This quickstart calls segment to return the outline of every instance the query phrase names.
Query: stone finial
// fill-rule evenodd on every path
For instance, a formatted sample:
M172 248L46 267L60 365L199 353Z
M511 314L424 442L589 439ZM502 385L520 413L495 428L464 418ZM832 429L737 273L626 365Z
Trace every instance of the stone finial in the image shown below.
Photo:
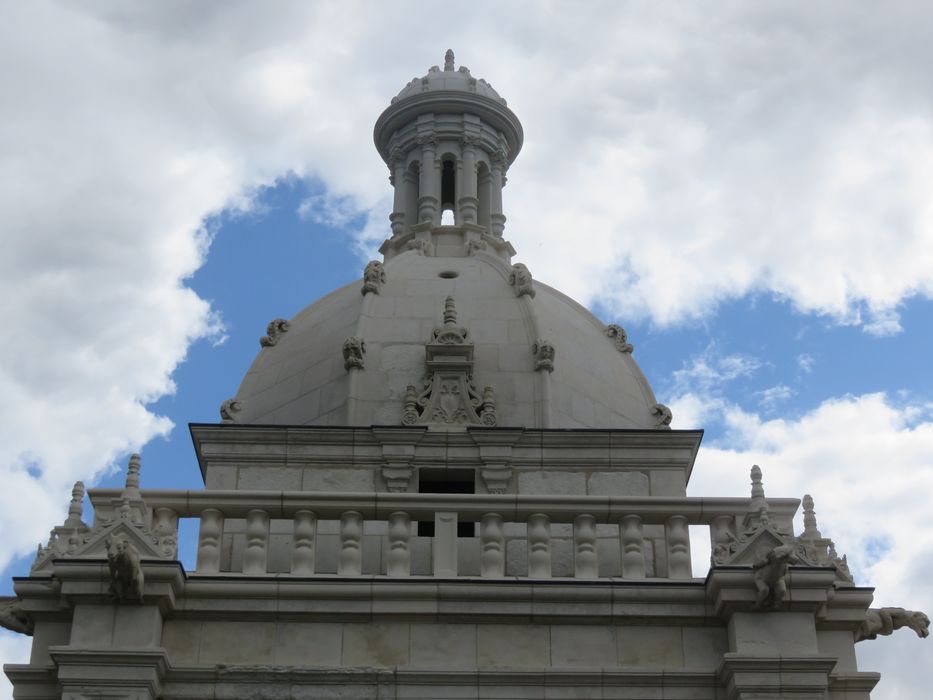
M805 539L820 539L822 536L818 528L814 507L814 501L811 495L807 494L803 496L802 503L804 511L803 524L804 522L804 531L801 537Z
M532 351L535 356L535 371L542 371L553 372L554 368L555 350L554 346L548 341L543 339L538 339L532 347Z
M884 636L891 635L894 630L906 627L915 631L918 637L925 638L929 635L930 620L926 614L920 611L913 611L902 608L891 607L889 608L871 608L866 611L866 617L856 634L856 642L875 639L880 635Z
M793 544L783 544L766 551L753 562L754 578L757 594L755 608L767 607L776 608L783 602L787 594L786 576L788 572L788 566L798 561Z
M108 538L106 544L108 565L111 579L110 592L114 600L119 603L132 599L142 602L143 594L144 574L141 567L139 552L126 536L122 537Z
M344 361L344 366L347 371L354 369L364 369L364 361L363 356L365 352L365 342L363 338L354 336L350 336L344 342L342 350Z
M765 497L765 494L762 481L762 471L758 465L753 465L750 471L751 485L751 497L753 502L758 501L763 501Z
M381 286L386 282L386 275L383 263L379 261L369 261L364 270L363 277L363 284L361 292L364 296L369 293L379 294Z
M448 49L445 54L444 71L455 71L455 57L454 53L452 49Z
M14 632L30 636L34 634L34 622L22 607L22 601L17 598L0 602L0 626Z
M288 331L290 327L290 323L286 319L278 318L270 322L267 327L267 335L260 338L259 340L261 347L268 347L275 346L279 340L282 334Z
M242 403L233 397L224 401L221 405L219 411L220 411L221 421L224 423L234 423L238 422L236 414L242 410Z
M627 333L619 324L608 324L604 330L605 334L612 340L615 345L617 350L622 353L632 353L634 348L632 344L627 341Z
M483 390L482 400L480 412L480 424L490 427L495 426L497 422L496 404L493 386L485 386Z
M130 456L125 483L124 496L128 492L132 492L134 497L139 498L140 473L141 469L141 459L139 453L135 453Z
M68 510L68 515L64 523L64 527L70 527L79 528L85 526L82 521L83 509L83 501L85 494L85 486L82 481L76 481L73 487L71 500Z
M455 305L455 301L452 296L448 296L445 300L443 319L444 325L447 327L455 326L457 322L457 313Z
M512 286L517 297L526 295L531 298L535 298L535 293L532 275L526 266L520 262L512 265L508 280L509 285Z
M672 421L672 410L664 404L658 403L653 406L651 413L655 420L655 427L658 429L669 429Z

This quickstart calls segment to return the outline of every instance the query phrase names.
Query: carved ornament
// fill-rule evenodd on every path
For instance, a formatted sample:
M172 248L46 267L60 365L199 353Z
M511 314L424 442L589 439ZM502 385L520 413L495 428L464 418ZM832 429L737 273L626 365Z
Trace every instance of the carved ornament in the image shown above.
M554 346L548 340L538 339L532 347L532 351L535 357L535 371L542 371L553 372L554 368L555 350Z
M612 340L615 345L617 350L622 353L633 353L633 345L628 342L626 331L622 327L617 324L610 324L605 327L605 334Z
M369 293L379 294L381 287L386 281L386 275L383 262L373 260L369 262L364 269L363 278L363 284L361 292L364 296Z
M517 298L526 295L533 299L535 295L531 273L525 265L521 263L517 263L512 265L508 280L509 285L512 286Z
M342 348L342 352L344 360L344 366L347 371L354 369L364 369L364 363L365 343L364 339L354 336L350 336L344 342Z
M905 627L914 630L918 637L925 638L929 635L930 620L926 614L920 611L913 611L895 607L871 608L866 611L866 617L856 634L856 642L876 639L879 635L884 636L891 635L894 631Z
M242 409L242 402L235 398L230 398L223 402L219 410L222 423L238 423L237 415Z
M10 599L0 600L0 626L14 632L30 636L34 634L34 621L23 608L20 598L12 598Z
M283 334L289 330L291 324L286 319L278 318L268 324L267 329L267 335L260 338L259 340L261 347L268 347L275 346Z
M670 425L672 421L672 413L670 408L663 404L659 403L653 406L651 413L655 420L655 427L658 429L670 429Z

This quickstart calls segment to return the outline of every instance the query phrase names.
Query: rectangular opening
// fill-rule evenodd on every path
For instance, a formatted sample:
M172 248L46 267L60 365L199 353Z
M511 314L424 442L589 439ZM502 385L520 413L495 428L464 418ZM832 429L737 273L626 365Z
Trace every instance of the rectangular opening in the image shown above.
M421 468L418 473L418 493L453 494L475 494L475 471L470 469ZM417 526L417 535L427 537L434 537L434 521L418 521ZM458 522L458 537L474 537L476 524L472 522Z

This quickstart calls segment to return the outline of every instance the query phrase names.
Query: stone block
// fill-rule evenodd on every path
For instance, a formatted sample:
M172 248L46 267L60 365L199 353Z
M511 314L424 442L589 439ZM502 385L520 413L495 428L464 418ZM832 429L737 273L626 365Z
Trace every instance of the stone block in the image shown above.
M203 665L224 664L246 664L253 665L273 663L273 650L275 642L275 622L246 622L204 621L201 630L201 644L199 650L199 663Z
M343 625L342 650L342 665L352 667L388 667L409 665L409 624L347 624Z
M506 546L506 575L511 576L526 576L528 571L527 556L527 541L523 539L512 539L507 541Z
M415 668L426 669L465 668L475 667L477 662L477 634L476 625L464 624L412 624L410 630L410 665Z
M367 469L340 469L315 467L303 470L303 475L301 489L305 491L344 492L350 491L369 492L374 490L374 471Z
M482 624L477 627L477 665L481 667L547 667L550 661L550 640L547 626L535 625L506 625Z
M817 641L819 653L837 657L837 663L833 673L850 672L858 672L853 636L851 632L843 630L826 630L817 632Z
M254 467L239 467L237 488L241 490L277 490L296 491L301 489L301 470L296 468L272 466L258 466Z
M165 648L168 654L172 665L177 666L196 665L198 661L201 633L201 621L167 620L163 626L161 646Z
M616 628L606 625L551 625L550 630L551 665L555 667L582 667L599 668L616 666L617 651Z
M209 466L206 471L205 487L209 489L236 489L237 485L237 467L227 467Z
M722 655L728 651L728 637L725 628L701 627L684 627L682 631L684 662L686 668L710 671L715 670L722 660Z
M650 473L650 496L671 496L680 497L684 496L686 492L686 488L684 472L680 470L664 469L666 470L652 470Z
M47 651L50 646L59 646L68 645L71 637L71 622L57 622L46 620L36 620L29 663L35 665L51 665L53 662Z
M627 471L625 472L593 472L587 481L587 491L589 495L634 497L650 495L649 478L641 471Z
M112 605L77 605L74 610L71 637L71 646L108 647L112 645L115 614L116 607Z
M116 607L114 626L114 647L155 647L160 645L162 634L162 616L157 605L121 605Z
M805 612L737 612L730 618L728 630L730 650L741 654L800 656L818 653L818 647L813 615Z
M619 662L623 667L678 668L684 666L682 634L680 627L624 626L619 629Z
M536 471L522 472L518 473L518 493L525 494L544 495L548 494L567 495L586 495L586 476L583 472L549 471Z
M303 623L281 622L276 627L276 641L274 651L274 664L279 665L306 667L338 667L341 662L341 656L343 625L336 623Z

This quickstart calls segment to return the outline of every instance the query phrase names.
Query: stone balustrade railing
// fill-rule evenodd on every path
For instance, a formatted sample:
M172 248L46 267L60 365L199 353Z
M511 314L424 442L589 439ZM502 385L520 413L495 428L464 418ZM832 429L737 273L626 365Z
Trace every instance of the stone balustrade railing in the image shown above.
M687 579L692 576L689 525L708 525L712 547L733 541L749 508L749 499L534 495L489 495L201 490L197 491L146 490L141 494L152 514L152 529L163 532L176 526L179 517L200 519L196 574L235 572L256 575L275 573L309 576L322 572L344 576L379 575L402 577L410 575L549 578L553 576ZM121 491L98 489L90 493L97 517L107 517L120 497ZM768 499L771 517L788 524L800 501L795 499ZM419 536L417 523L427 524L428 536ZM466 537L460 523L473 523Z

